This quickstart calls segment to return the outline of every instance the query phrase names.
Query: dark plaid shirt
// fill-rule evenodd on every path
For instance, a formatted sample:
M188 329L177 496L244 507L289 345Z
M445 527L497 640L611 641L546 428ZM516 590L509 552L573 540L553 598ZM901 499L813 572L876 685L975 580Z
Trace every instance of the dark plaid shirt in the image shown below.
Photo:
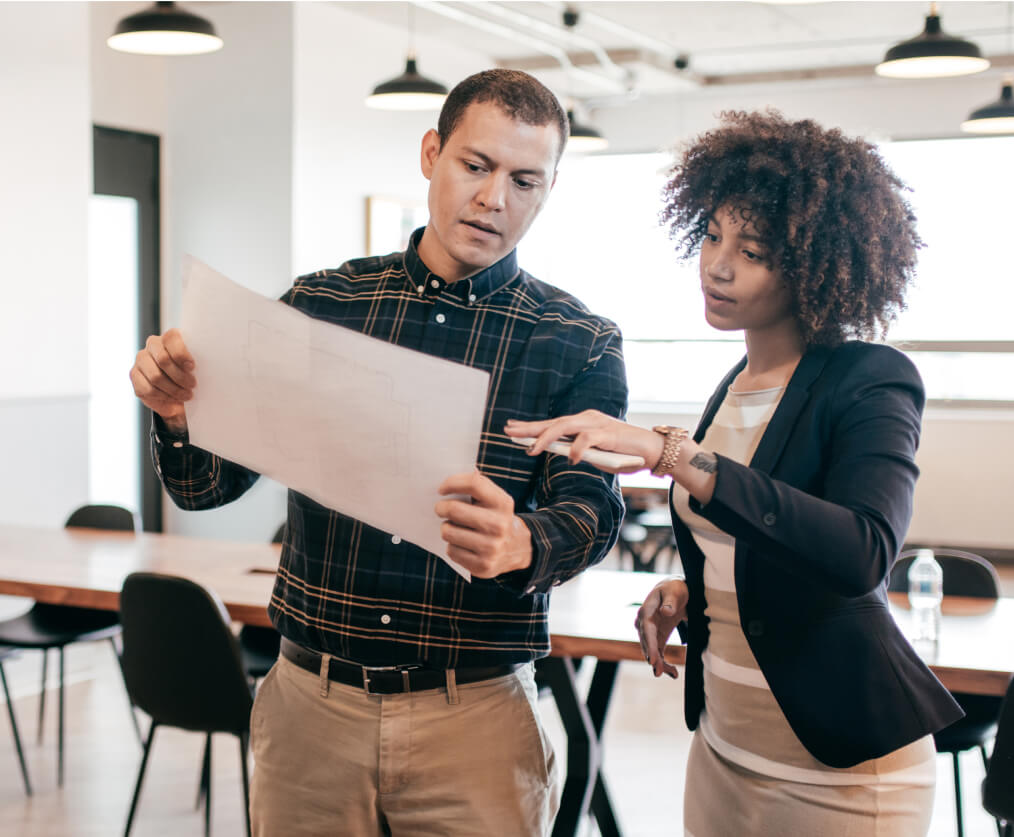
M467 583L439 558L405 541L324 507L294 491L289 491L287 528L269 614L280 633L305 647L364 664L425 664L439 669L529 661L549 653L547 610L551 588L601 560L615 541L624 508L614 478L588 466L570 466L562 456L530 457L501 432L508 418L531 420L594 408L615 416L625 414L627 393L620 334L614 323L591 314L578 300L518 269L515 252L473 277L449 284L427 270L414 248L422 231L417 231L407 252L355 260L337 268L298 278L282 300L314 317L393 343L488 371L491 375L488 405L478 453L478 469L510 494L532 534L533 564L530 569ZM172 499L184 509L207 509L235 500L255 482L257 474L190 445L174 446L170 434L156 421L152 442L157 468Z

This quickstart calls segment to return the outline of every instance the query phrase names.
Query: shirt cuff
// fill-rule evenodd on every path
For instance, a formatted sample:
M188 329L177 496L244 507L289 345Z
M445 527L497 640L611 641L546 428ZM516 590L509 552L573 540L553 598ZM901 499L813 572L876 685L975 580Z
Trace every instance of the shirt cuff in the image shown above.
M181 448L189 444L189 434L187 429L181 434L171 431L159 415L153 412L153 421L152 430L155 442L160 447L170 446L176 448Z

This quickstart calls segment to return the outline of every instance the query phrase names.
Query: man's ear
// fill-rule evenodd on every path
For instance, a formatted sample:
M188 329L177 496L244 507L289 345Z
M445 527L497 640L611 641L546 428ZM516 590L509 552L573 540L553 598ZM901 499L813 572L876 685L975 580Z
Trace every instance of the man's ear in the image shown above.
M440 137L435 129L429 129L422 139L420 156L422 173L427 180L431 179L432 172L437 158L440 152Z

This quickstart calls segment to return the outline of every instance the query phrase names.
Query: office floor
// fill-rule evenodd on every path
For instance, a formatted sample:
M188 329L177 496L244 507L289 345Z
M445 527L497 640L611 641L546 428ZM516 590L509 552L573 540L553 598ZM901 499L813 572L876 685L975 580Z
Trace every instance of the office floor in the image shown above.
M16 710L35 791L33 798L25 797L5 711L0 719L0 833L16 837L105 837L122 832L142 751L129 720L125 693L108 643L72 647L68 653L66 776L63 789L56 787L56 692L49 691L44 742L36 743L39 655L27 653L5 665L14 693ZM655 680L644 665L622 664L605 733L605 776L623 832L629 837L682 834L682 772L691 739L682 722L682 681ZM136 837L178 837L203 834L202 815L194 810L202 743L201 736L165 728L157 734L133 832ZM220 837L243 834L238 745L234 737L216 735L213 753L213 834ZM984 769L974 752L962 756L966 836L987 837L997 833L992 820L982 811L978 797ZM930 837L952 837L955 833L951 764L948 757L938 757L938 786ZM565 741L553 704L544 701L544 715L559 756L565 758ZM1014 566L1001 570L1005 595L1014 596ZM18 604L0 597L0 614ZM598 832L589 822L582 837L595 837Z

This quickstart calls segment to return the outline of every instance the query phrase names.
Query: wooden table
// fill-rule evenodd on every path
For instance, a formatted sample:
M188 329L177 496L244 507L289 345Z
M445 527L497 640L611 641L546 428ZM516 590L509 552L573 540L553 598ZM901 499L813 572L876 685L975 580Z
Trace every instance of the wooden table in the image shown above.
M268 626L267 610L279 554L278 545L228 542L179 536L0 526L0 594L20 595L51 603L118 609L120 585L130 572L144 570L186 576L217 592L234 620ZM592 569L554 590L550 612L552 656L538 663L539 682L551 689L568 735L568 771L554 835L575 835L586 812L594 813L602 837L620 834L601 774L601 736L620 661L644 661L633 627L636 610L648 591L663 576ZM1003 696L1014 666L1014 599L983 600L946 597L939 644L924 651L926 660L950 690ZM594 670L589 691L582 697L575 674L576 660L593 657ZM892 610L903 630L911 626L905 597L892 594ZM676 664L684 663L683 646L667 648L667 657Z

